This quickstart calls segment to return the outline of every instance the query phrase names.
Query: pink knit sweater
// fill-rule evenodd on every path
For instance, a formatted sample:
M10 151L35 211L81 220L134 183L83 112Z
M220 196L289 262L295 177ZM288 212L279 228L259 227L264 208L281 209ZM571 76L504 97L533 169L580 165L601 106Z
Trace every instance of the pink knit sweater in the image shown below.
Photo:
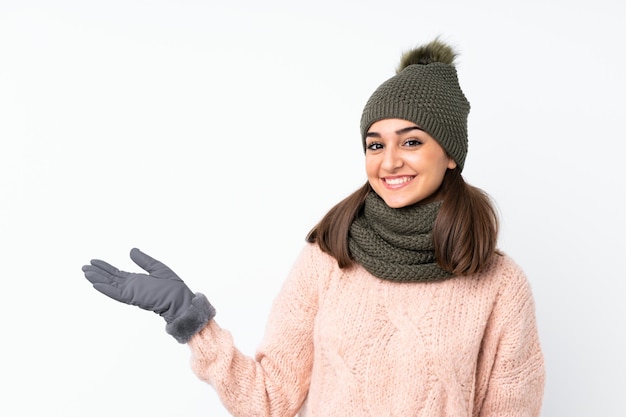
M263 340L254 358L245 356L234 346L232 336L213 320L189 341L194 372L216 389L223 403L234 416L253 416L362 417L367 416L480 417L539 416L544 384L544 362L538 338L531 290L525 275L509 257L502 256L483 274L456 278L434 283L395 283L376 278L360 267L345 271L338 268L335 260L312 244L304 248L274 304Z

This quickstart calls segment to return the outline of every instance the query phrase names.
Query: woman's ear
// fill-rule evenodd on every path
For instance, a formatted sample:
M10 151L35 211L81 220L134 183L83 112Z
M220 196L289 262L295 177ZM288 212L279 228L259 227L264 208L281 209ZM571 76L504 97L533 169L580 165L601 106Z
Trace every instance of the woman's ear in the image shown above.
M447 165L448 169L455 169L457 167L457 163L456 162L452 157L448 157L448 163Z

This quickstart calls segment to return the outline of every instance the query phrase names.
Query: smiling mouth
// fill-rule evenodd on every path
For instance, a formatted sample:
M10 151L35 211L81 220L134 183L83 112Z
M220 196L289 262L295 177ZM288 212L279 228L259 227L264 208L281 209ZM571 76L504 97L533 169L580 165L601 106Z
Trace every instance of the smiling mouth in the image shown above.
M383 182L388 186L392 188L395 188L400 187L407 183L411 181L416 177L414 176L405 176L401 177L387 178L382 178Z

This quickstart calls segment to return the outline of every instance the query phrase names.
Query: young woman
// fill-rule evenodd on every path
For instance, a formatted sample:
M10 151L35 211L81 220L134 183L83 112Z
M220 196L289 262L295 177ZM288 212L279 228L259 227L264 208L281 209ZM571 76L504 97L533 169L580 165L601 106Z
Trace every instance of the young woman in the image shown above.
M532 293L526 277L512 259L497 250L498 217L486 193L465 183L461 175L467 151L467 118L470 107L458 83L452 48L437 40L404 54L396 75L384 82L368 100L360 122L368 182L330 210L308 234L306 244L275 301L264 338L254 358L243 355L234 345L231 334L218 325L213 307L202 293L193 293L171 269L135 248L129 256L149 274L126 273L98 259L83 267L84 274L96 289L116 300L156 312L166 319L166 331L191 348L193 368L198 377L212 385L229 411L236 416L456 416L540 416L545 376L543 357L538 337Z

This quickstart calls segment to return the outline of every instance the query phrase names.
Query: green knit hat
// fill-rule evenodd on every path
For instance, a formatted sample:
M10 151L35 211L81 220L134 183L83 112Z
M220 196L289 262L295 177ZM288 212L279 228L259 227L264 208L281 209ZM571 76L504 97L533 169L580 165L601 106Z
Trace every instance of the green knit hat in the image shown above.
M463 169L468 147L467 122L470 105L460 87L454 62L456 54L451 47L436 39L430 43L404 53L395 75L379 86L369 99L364 108L360 126L364 149L366 133L373 123L382 119L397 118L414 122L432 136L456 162L460 170Z

